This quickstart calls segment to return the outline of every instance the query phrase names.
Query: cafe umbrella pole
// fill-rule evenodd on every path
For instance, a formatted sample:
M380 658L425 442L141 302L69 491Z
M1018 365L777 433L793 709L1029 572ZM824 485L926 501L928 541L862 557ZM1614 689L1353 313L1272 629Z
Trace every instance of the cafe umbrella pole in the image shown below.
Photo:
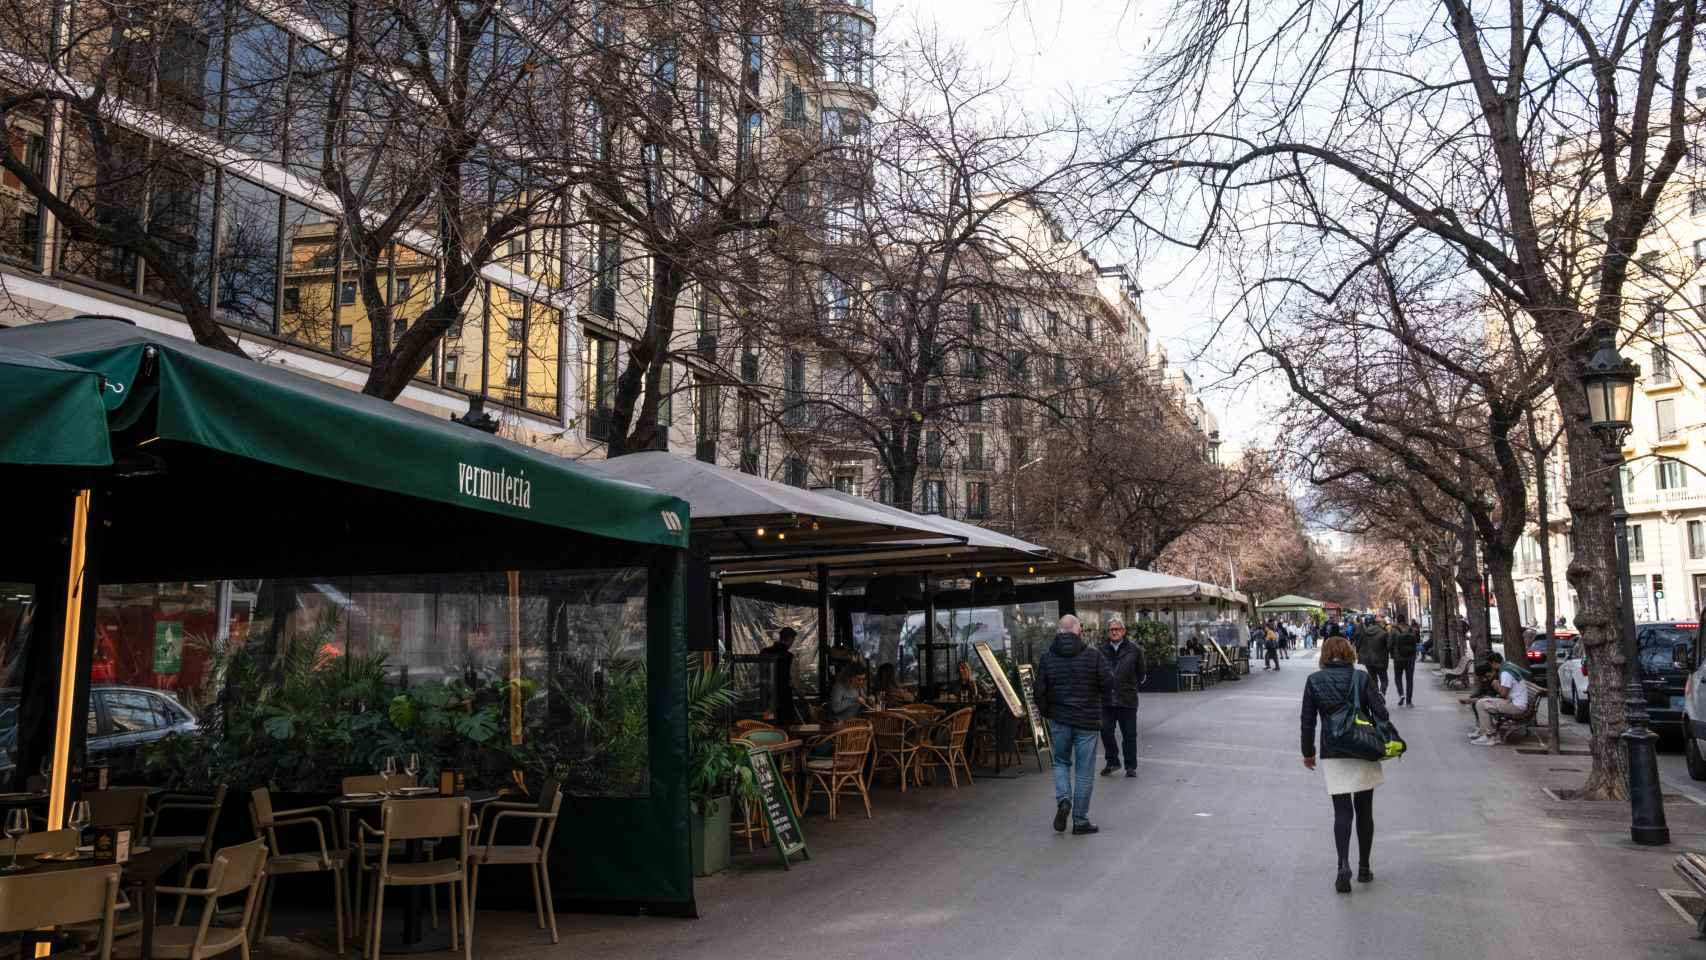
M89 514L92 491L83 488L75 497L72 520L61 658L47 815L47 829L56 830L63 828L69 785L71 736L77 687L77 673Z

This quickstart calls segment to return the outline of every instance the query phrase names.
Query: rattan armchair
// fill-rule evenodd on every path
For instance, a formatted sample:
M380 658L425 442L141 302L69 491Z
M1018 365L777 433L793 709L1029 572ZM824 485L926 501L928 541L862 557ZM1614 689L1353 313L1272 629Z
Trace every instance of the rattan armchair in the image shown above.
M900 790L904 793L912 776L920 745L915 731L919 725L909 713L899 710L875 711L866 715L873 725L873 748L875 752L871 774L872 779L888 765L897 772Z
M946 767L952 786L957 789L957 769L963 769L969 783L973 782L971 770L965 748L972 721L974 711L971 706L960 709L936 722L920 745L919 768L933 771L935 766L939 764Z
M833 732L813 741L813 746L827 742L833 744L833 755L829 758L807 759L805 769L809 777L802 809L809 806L815 788L821 785L826 791L830 820L838 816L839 796L850 789L856 791L863 800L867 818L872 816L865 773L865 762L870 752L873 736L872 724L862 721L852 721Z

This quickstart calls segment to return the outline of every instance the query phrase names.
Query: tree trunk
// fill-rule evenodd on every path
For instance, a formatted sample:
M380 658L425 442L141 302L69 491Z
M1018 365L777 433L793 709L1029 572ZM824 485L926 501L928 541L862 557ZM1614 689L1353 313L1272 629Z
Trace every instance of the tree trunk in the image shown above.
M1482 583L1477 569L1475 543L1469 532L1472 528L1466 516L1464 524L1459 533L1459 552L1455 575L1458 587L1463 599L1464 619L1468 625L1468 634L1464 640L1473 653L1472 659L1478 662L1484 659L1490 651L1490 627L1482 592Z
M1600 444L1590 429L1584 391L1561 370L1553 392L1563 412L1570 469L1569 502L1573 531L1578 547L1571 555L1566 577L1577 593L1576 624L1587 655L1592 763L1590 773L1578 796L1584 799L1624 800L1628 798L1628 763L1619 738L1626 725L1623 689L1623 665L1618 614L1622 597L1615 550L1611 483L1617 482L1617 473L1600 462Z
M1490 579L1495 612L1500 626L1506 659L1526 669L1526 645L1523 641L1523 628L1513 580L1514 554L1508 547L1495 546L1485 549L1484 559Z
M668 426L659 422L658 416L663 396L661 380L663 369L668 360L677 301L687 278L672 257L653 254L653 294L649 305L645 332L630 350L628 361L618 379L612 404L607 444L607 457L614 458L635 451L668 449Z
M1536 500L1542 580L1543 585L1545 645L1548 694L1547 713L1548 747L1550 754L1560 753L1559 682L1555 628L1556 620L1555 595L1549 531L1549 487L1546 471L1546 454L1538 448L1538 436L1532 436L1536 442L1535 461ZM1530 414L1530 428L1532 433L1534 423Z

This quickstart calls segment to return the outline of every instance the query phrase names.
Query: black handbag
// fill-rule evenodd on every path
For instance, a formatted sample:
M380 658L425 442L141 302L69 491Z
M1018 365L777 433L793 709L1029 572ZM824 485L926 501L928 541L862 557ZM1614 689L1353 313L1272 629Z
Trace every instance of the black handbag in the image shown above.
M1386 757L1386 738L1361 704L1360 692L1364 677L1363 672L1352 670L1351 699L1343 703L1328 716L1324 730L1326 748L1347 757L1378 762Z

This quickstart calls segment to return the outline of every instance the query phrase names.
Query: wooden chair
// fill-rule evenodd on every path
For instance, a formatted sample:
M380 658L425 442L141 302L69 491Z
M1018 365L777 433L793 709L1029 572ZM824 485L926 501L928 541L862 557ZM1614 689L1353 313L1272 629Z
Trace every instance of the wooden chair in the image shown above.
M380 852L374 878L367 945L364 956L379 957L384 913L384 893L388 886L449 886L451 905L450 931L452 951L460 941L465 960L471 960L471 936L459 936L459 929L466 929L470 918L468 892L469 835L474 828L469 817L469 800L465 797L443 797L408 800L386 799L381 808L381 829L375 830L363 822L358 828L362 841L375 840ZM439 856L418 862L392 862L392 852L395 842L441 840L433 849L455 848L454 857Z
M265 842L259 838L247 843L221 849L208 860L189 869L185 887L159 887L157 893L179 897L173 923L156 927L151 956L163 960L200 960L237 950L246 959L249 955L248 935L268 857ZM234 926L215 926L220 898L245 894L239 922ZM141 957L139 938L119 943L115 953L124 958ZM183 922L186 908L191 897L201 900L197 922L187 925ZM207 875L203 885L198 887L187 885L200 873Z
M833 743L833 755L829 758L808 759L804 765L809 778L803 806L809 806L814 789L820 785L826 790L830 820L837 819L840 794L850 789L856 790L864 802L867 818L872 816L865 773L865 762L871 748L873 733L872 724L861 721L850 722L834 732L814 740L813 745L826 742Z
M101 929L92 954L99 960L111 960L121 869L119 864L63 871L21 874L0 878L0 933L23 933L51 926L65 927L88 922L98 923Z
M276 877L289 874L329 873L333 882L336 930L337 955L342 957L345 938L345 899L347 887L345 873L349 860L348 850L327 844L327 832L335 821L331 807L321 806L274 811L268 789L263 787L251 791L250 813L257 838L265 839L269 852L263 885L265 895L256 922L255 936L258 941L266 936L269 927ZM302 852L286 853L279 839L279 829L312 827L317 845Z
M974 782L965 748L973 717L974 710L971 706L960 709L938 721L920 744L921 754L917 761L921 769L933 769L938 764L946 767L952 786L957 789L957 769L964 769L969 783Z
M468 937L472 937L480 867L524 865L531 869L536 917L539 929L549 929L552 944L560 943L548 870L548 858L562 802L562 791L556 781L547 781L540 791L537 803L494 802L487 805L476 822L476 844L469 853L469 912L467 925ZM532 823L530 838L526 843L497 843L497 830L505 819Z
M753 853L755 836L762 843L769 844L769 829L762 813L755 804L743 800L741 804L742 816L737 820L731 820L731 837L745 839L748 853ZM748 750L760 747L758 743L744 737L733 737L730 742Z
M370 844L359 843L351 822L361 812L346 806L341 811L339 845L351 851L354 855L352 870L353 891L350 912L352 930L365 928L363 891L365 875L378 860L378 850ZM340 786L343 794L381 793L385 791L418 786L416 776L400 772L388 780L381 774L360 774L343 777ZM430 904L432 925L436 930L439 922L436 895L432 895ZM375 806L367 809L375 813L379 809Z
M144 835L144 828L147 821L147 803L149 795L147 788L121 787L112 789L87 792L82 798L90 803L90 828L103 828L130 829L133 843L140 844Z
M871 774L872 780L883 770L886 763L897 772L900 790L905 793L919 750L919 741L914 731L918 725L908 713L897 710L875 711L867 715L873 727L873 744L875 753Z
M188 794L164 794L150 813L145 844L154 848L185 849L198 856L202 862L211 862L215 830L227 793L227 787L221 784L212 796ZM159 833L160 819L169 812L182 815L180 822L186 822L192 814L204 815L199 833L163 835ZM168 824L175 818L167 817Z

